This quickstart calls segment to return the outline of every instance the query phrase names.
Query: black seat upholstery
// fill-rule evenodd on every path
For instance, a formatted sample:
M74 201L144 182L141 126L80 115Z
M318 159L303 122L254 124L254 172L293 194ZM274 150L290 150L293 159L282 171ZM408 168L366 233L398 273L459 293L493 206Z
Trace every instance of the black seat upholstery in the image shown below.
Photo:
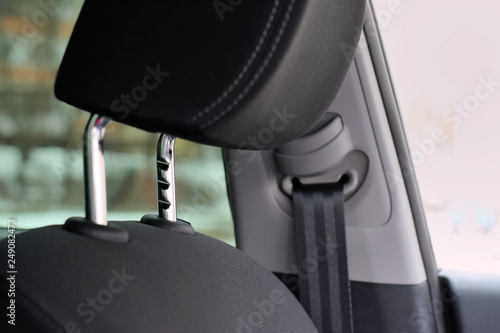
M238 250L217 240L200 234L186 235L134 222L124 222L117 224L129 232L130 240L126 243L109 242L88 238L66 230L61 226L51 226L18 235L16 247L18 278L16 332L37 333L82 332L172 332L177 333L208 332L284 332L297 333L316 332L313 325L295 298L277 278L262 266ZM0 325L2 332L15 332L3 319ZM2 277L2 296L7 294L7 280ZM2 274L7 271L5 259L1 264ZM5 240L1 245L2 249L6 248Z
M364 16L365 0L341 1L298 0L268 1L228 1L232 10L214 7L217 2L192 0L174 1L86 0L59 72L56 84L56 94L59 99L80 108L145 130L171 134L202 143L231 148L266 149L279 146L304 134L319 121L336 95L352 61L353 54L344 54L342 45L357 46ZM167 230L139 222L117 222L110 226L96 226L86 235L75 231L76 223L35 229L18 235L16 240L18 273L16 283L17 327L8 326L4 319L0 324L0 332L148 332L193 333L266 332L299 333L318 332L296 299L272 273L237 249L209 237L184 230ZM262 135L264 128L272 131L272 140L260 140L257 147L250 138ZM6 239L0 243L1 257L6 258L7 244ZM1 277L2 295L9 288L5 275ZM95 236L109 231L119 233L111 238ZM8 270L4 259L0 264L2 276Z

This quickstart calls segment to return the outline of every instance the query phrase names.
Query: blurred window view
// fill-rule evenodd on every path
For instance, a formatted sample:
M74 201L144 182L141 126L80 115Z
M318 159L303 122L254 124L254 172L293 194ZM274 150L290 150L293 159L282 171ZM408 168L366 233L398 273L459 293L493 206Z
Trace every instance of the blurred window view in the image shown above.
M17 227L26 229L51 224L62 224L70 216L84 216L82 136L89 114L54 99L53 86L56 73L83 1L79 0L2 0L0 6L0 227L5 227L9 218L15 216L18 220ZM105 141L109 220L138 220L145 214L156 213L155 152L158 135L144 132L114 122L108 129ZM176 167L178 214L180 218L190 221L198 231L234 244L234 234L225 185L225 178L220 149L179 140L176 144Z
M488 0L438 0L373 0L376 15L401 112L416 173L424 203L433 244L439 267L453 269L482 271L500 273L500 39L498 39L500 3Z

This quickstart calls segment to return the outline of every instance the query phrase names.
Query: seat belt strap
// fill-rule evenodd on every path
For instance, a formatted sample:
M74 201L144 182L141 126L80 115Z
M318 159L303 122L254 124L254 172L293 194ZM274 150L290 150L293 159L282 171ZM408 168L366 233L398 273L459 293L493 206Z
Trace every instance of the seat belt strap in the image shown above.
M295 219L295 235L299 283L300 301L320 333L353 333L353 325L350 284L348 273L344 208L344 201L343 184L339 183L327 184L305 185L298 183L293 187L293 200Z

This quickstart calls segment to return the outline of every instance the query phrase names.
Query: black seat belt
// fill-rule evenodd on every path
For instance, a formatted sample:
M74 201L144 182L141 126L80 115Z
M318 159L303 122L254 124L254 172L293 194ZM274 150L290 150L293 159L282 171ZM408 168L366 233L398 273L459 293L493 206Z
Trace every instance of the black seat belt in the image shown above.
M300 301L320 333L353 333L353 324L350 285L348 273L344 210L343 183L304 185L297 182L293 188L293 200L295 219L295 235L298 264Z

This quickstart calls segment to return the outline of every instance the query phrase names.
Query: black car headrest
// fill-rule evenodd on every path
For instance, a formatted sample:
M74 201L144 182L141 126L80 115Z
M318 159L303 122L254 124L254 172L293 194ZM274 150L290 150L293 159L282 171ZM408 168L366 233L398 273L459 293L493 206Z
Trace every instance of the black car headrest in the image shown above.
M230 148L251 149L265 149L277 147L304 134L319 121L336 95L352 61L353 54L344 50L356 47L364 18L365 0L334 1L306 0L280 0L256 1L228 0L214 1L186 0L178 1L86 0L65 54L56 81L55 92L59 99L84 110L110 117L117 121L149 131L167 133L202 143Z

